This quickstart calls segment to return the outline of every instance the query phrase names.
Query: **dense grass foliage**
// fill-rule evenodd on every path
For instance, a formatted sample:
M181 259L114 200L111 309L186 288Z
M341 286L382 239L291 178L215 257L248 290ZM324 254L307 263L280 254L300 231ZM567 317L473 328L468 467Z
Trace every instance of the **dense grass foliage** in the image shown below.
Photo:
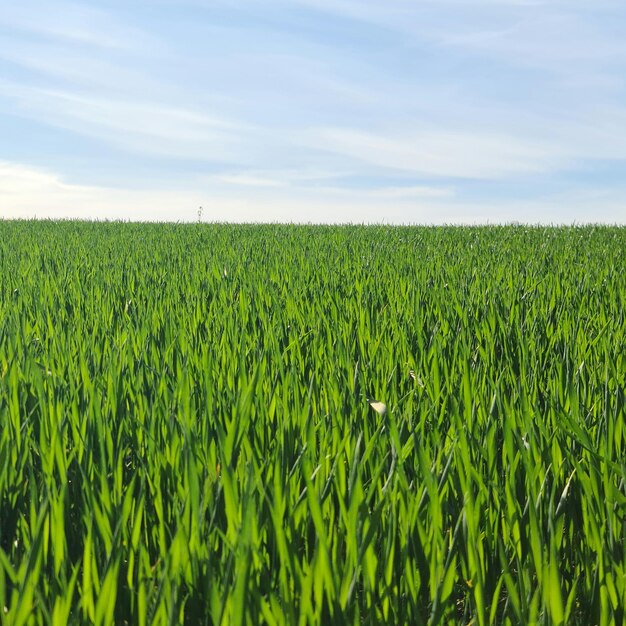
M609 228L421 228L96 224L70 222L0 222L0 619L3 624L336 624L621 624L626 603L626 229Z

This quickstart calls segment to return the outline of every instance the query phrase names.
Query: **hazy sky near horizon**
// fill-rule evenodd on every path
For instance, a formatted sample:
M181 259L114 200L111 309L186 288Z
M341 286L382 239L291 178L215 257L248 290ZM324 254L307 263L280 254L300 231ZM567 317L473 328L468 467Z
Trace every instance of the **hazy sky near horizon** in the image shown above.
M386 0L138 0L76 1L25 0L0 6L0 217L50 217L196 221L200 205L204 221L384 222L388 223L605 222L626 224L626 4L621 0Z

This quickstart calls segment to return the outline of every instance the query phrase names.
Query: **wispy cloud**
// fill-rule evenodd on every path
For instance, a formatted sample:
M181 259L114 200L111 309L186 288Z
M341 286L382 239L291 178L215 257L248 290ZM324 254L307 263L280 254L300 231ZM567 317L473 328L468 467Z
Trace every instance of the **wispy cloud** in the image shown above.
M556 72L563 69L578 69L605 64L610 68L624 64L626 60L626 27L613 27L607 33L606 24L601 26L589 17L551 9L528 15L510 22L499 29L489 30L466 29L458 25L455 30L440 33L441 43L497 58L505 62Z
M244 187L235 193L227 186L203 185L191 186L184 192L156 186L146 189L129 189L68 184L55 173L12 163L0 162L0 218L78 218L150 221L196 221L198 209L202 205L204 221L332 223L365 223L385 221L389 223L466 224L521 221L522 222L552 224L590 221L612 223L623 222L626 205L625 190L589 189L584 192L567 192L557 195L548 195L531 200L515 200L503 205L493 202L476 202L457 197L452 190L416 187L379 189L375 192L357 191L353 193L341 188L299 188L294 191L279 187L266 187L252 197Z
M81 4L55 1L53 11L47 2L40 0L26 0L25 2L5 4L0 13L0 28L30 36L38 36L53 40L60 40L93 48L100 48L106 51L137 51L154 47L156 40L144 30L130 26L114 16L111 12L86 3Z
M469 178L498 178L518 173L543 172L558 166L562 157L557 146L544 143L523 140L518 137L486 133L456 132L443 131L407 132L400 134L400 129L390 136L344 129L321 129L312 133L311 142L318 148L345 155L354 159L385 168L407 171L426 176Z
M132 151L147 154L164 154L186 158L200 158L228 161L240 153L235 148L245 128L239 124L188 109L161 105L147 101L113 99L102 96L88 96L73 92L20 86L8 83L0 83L0 96L17 104L21 114L52 124L76 133L80 133Z
M284 181L271 176L267 177L251 175L243 173L245 174L223 174L217 175L211 178L216 182L228 185L248 187L283 187L288 184Z
M247 184L242 185L234 192L228 180L207 182L191 186L183 193L159 186L148 189L128 189L68 184L53 172L36 169L17 164L0 162L0 206L4 207L0 214L1 218L68 218L87 217L94 219L168 220L195 221L199 205L203 207L203 219L207 221L255 221L324 222L335 223L380 221L380 215L391 216L394 210L402 212L400 218L405 221L440 221L450 215L450 210L443 206L435 208L429 202L448 196L433 189L414 188L379 190L374 193L363 192L351 193L347 189L303 187L287 190L283 187L261 184L252 198L246 190Z

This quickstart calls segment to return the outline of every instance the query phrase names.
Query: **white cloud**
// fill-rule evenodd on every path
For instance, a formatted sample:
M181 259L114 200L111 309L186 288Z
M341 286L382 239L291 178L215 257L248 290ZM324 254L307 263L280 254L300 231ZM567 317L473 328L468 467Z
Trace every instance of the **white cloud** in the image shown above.
M553 70L557 69L565 64L580 63L624 62L626 58L626 44L618 32L602 30L590 20L584 20L582 16L569 14L565 12L541 11L540 13L526 16L522 19L512 20L504 27L491 30L480 30L464 28L459 24L449 31L441 33L441 43L479 52L487 53L503 61L513 61L518 64Z
M359 192L359 195L375 199L383 199L389 202L394 202L404 200L410 200L445 199L454 197L455 194L453 189L445 187L430 186L422 185L408 185L406 186L384 186ZM339 196L354 197L355 193L354 189L343 187L322 187L319 191L324 191L339 195Z
M153 48L156 40L141 29L129 25L113 17L111 12L102 10L85 4L71 3L56 0L52 8L48 2L39 0L25 0L22 2L4 3L0 15L0 26L16 31L86 46L92 48L100 48L104 50L125 52Z
M143 154L154 154L185 158L200 158L226 160L234 158L242 150L237 148L243 132L249 130L237 123L204 113L175 106L170 106L148 101L114 99L95 95L85 95L75 92L24 86L0 82L0 96L17 104L20 113L58 127L99 139L105 143Z
M264 222L327 222L331 223L391 221L396 213L396 220L424 222L452 219L453 213L444 203L440 206L436 203L451 196L445 189L419 187L378 189L374 192L348 190L337 188L298 188L261 186L252 197L245 185L233 187L226 183L220 185L203 182L189 186L188 191L182 192L166 188L145 190L112 188L68 184L54 173L17 164L0 162L0 217L6 219L39 217L56 219L65 218L195 221L199 206L203 207L204 221Z
M286 185L287 183L272 176L266 177L238 173L236 174L223 174L212 177L214 181L228 185L248 187L281 187Z
M0 219L39 218L118 219L140 221L197 221L198 207L203 206L203 221L260 222L366 223L370 222L401 223L494 223L499 222L558 223L587 222L626 223L626 203L619 191L604 189L570 192L533 201L479 202L464 200L445 188L382 188L373 193L364 190L351 192L336 188L259 188L252 196L246 188L234 190L227 185L212 188L203 183L182 192L166 188L145 190L101 187L68 184L55 174L13 163L0 162Z
M34 217L55 219L76 218L98 219L163 220L176 220L178 213L189 210L188 220L192 217L193 208L198 206L199 197L189 193L163 194L159 192L146 192L68 184L54 173L17 164L0 162L0 217L7 219L26 218Z
M383 134L337 128L315 130L309 137L310 143L318 149L340 154L379 167L412 172L419 175L485 179L501 178L512 175L547 171L562 164L563 157L558 147L545 142L523 140L513 135L428 130L423 132L399 131Z

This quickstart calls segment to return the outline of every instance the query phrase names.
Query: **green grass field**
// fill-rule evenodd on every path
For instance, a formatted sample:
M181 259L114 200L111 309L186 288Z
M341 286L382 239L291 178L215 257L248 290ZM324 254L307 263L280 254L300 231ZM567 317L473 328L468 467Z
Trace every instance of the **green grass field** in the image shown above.
M2 624L430 624L622 624L626 597L626 228L551 228L509 227L454 228L173 225L61 222L0 222L0 619Z

